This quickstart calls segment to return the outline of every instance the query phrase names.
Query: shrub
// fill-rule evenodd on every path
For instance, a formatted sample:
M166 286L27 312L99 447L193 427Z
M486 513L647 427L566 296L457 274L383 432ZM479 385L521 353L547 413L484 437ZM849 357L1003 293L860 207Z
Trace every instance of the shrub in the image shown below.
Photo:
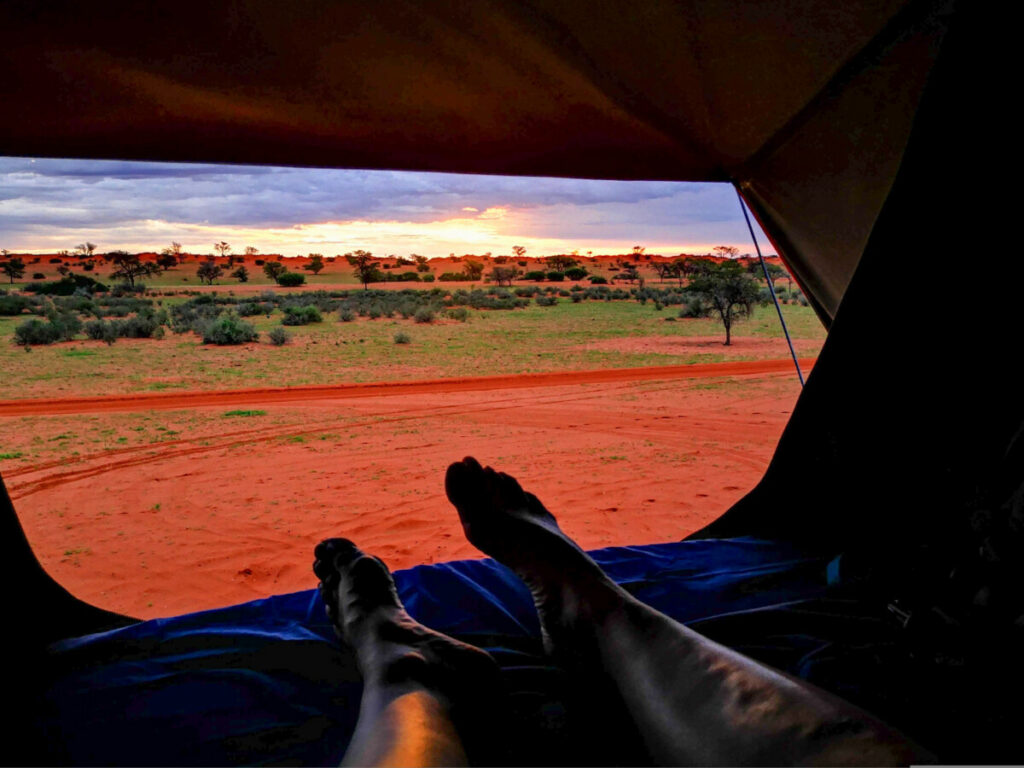
M562 271L553 270L546 273L546 277L549 281L556 282L560 282L565 279L565 275Z
M352 322L355 318L355 313L350 309L345 309L340 310L339 315L339 320L342 322Z
M602 276L595 275L590 277L590 281L592 285L605 285L608 283L607 279Z
M435 312L428 307L422 307L416 311L414 315L414 319L416 323L432 323L435 318Z
M258 334L250 323L241 320L235 312L231 311L219 316L212 320L201 324L203 342L207 344L226 345L242 344L258 340Z
M0 316L13 316L20 315L23 311L29 307L30 303L26 298L14 295L0 295Z
M446 310L445 315L451 319L461 322L466 322L468 318L468 310L463 306L455 307Z
M575 281L582 280L587 274L587 270L582 267L577 266L567 269L564 274L566 278Z
M411 343L411 338L408 333L400 331L394 334L394 344L407 344Z
M43 273L38 273L38 272L33 274L32 279L35 280L44 280L45 278L45 274Z
M544 272L539 270L527 271L523 276L523 279L528 280L532 280L537 282L541 282L545 280L546 276Z
M90 321L85 324L85 332L90 339L103 341L110 345L114 343L118 337L117 331L113 324L99 319Z
M292 335L284 328L279 326L269 330L268 336L271 343L276 346L281 346L288 343L292 339Z
M685 319L690 318L700 318L707 317L711 311L711 307L702 299L698 297L693 297L683 304L679 311L678 316Z
M288 326L298 326L322 322L322 317L320 312L317 307L310 305L301 307L293 306L286 306L284 309L285 314L281 324Z
M61 339L60 329L53 323L36 318L32 318L16 327L14 333L14 337L16 344L27 347L33 345L44 345L53 343Z
M423 274L420 278L421 282L431 283L435 281L435 275L431 274Z
M306 279L305 276L299 273L291 272L284 272L277 277L277 283L283 287L296 287L304 284Z
M558 298L555 296L549 295L547 296L537 296L535 300L537 305L547 307L556 305L558 302Z

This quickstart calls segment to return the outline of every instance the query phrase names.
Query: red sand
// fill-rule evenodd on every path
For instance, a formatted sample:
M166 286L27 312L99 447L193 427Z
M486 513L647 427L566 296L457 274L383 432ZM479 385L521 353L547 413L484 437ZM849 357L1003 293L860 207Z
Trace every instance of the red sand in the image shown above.
M227 402L301 414L306 426L251 428L208 437L123 449L9 472L4 476L33 546L48 570L75 594L104 607L143 617L169 615L312 587L311 552L319 538L345 534L395 568L480 555L465 541L442 487L444 466L467 453L516 475L558 515L565 529L586 548L680 539L715 518L751 488L762 475L799 392L789 361L764 361L779 367L734 371L735 363L685 367L702 378L691 380L668 369L602 372L534 377L487 377L457 386L410 382L383 388L339 388L302 403L267 391L222 393L182 400L181 392L136 399L134 410L187 406L217 418ZM103 411L92 398L52 412ZM350 416L346 426L324 426L327 413ZM37 400L27 414L50 410ZM176 406L158 402L161 397L178 399Z

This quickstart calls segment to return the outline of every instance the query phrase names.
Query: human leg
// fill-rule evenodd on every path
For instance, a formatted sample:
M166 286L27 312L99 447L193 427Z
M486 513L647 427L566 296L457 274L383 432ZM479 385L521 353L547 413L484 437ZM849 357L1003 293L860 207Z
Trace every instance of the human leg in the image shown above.
M900 734L860 710L819 689L767 667L715 643L636 600L607 577L588 555L560 530L554 517L513 479L468 459L450 466L445 480L448 497L457 508L468 539L477 547L514 570L530 588L539 614L546 648L571 670L587 677L603 676L621 699L654 761L666 764L901 764L929 757Z
M387 568L380 560L366 555L346 539L328 539L316 547L314 568L328 613L338 635L353 648L364 682L357 725L344 759L345 765L465 765L467 758L464 739L457 726L466 714L470 720L487 695L493 695L497 677L497 666L486 652L431 630L412 619L401 604Z

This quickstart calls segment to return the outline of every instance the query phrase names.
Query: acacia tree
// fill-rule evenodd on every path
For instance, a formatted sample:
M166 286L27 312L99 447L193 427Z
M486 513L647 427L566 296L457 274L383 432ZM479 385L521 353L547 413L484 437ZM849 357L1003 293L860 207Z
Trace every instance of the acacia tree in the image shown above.
M212 285L214 281L223 275L224 269L211 259L202 263L197 269L197 275L202 282Z
M219 254L222 258L226 256L231 250L231 246L225 241L221 241L214 244L214 248ZM231 261L229 261L229 267L233 262L233 256Z
M553 269L560 272L564 272L573 266L577 263L576 259L571 256L565 255L554 255L546 257L546 264Z
M75 246L75 251L79 254L81 258L87 259L91 259L97 246L94 243L86 242Z
M376 282L380 280L382 276L377 267L371 252L363 250L358 250L345 254L344 256L348 263L353 267L357 277L364 286L364 290L368 290L368 284L372 282Z
M170 246L163 249L155 262L165 271L174 268L180 263L182 255L182 245L177 242L172 242Z
M278 278L287 271L287 267L282 263L275 261L270 262L266 262L263 267L264 273L271 279L277 282Z
M429 272L430 270L427 257L419 254L411 254L411 257L416 265L416 271L422 273Z
M713 248L714 254L715 256L726 259L733 259L737 257L739 253L739 248L731 246L720 245Z
M469 281L475 281L481 279L484 270L484 266L482 263L474 261L465 261L463 268L463 272Z
M511 286L513 280L520 274L520 270L514 266L495 266L489 274L491 279L500 286Z
M247 268L243 265L241 265L230 274L230 276L236 278L240 283L244 283L248 282L249 277L249 273Z
M725 346L731 345L731 328L734 322L750 316L759 300L760 291L757 282L743 266L734 261L725 261L718 263L709 263L690 280L687 291L706 301L713 312L717 314L726 331Z
M113 268L110 274L111 278L122 280L134 289L136 279L142 277L159 273L162 269L157 263L141 261L139 255L120 250L107 253L104 257L113 264Z
M316 275L325 267L324 258L322 254L315 253L309 255L310 262L304 266L304 269L312 272Z
M12 285L15 279L20 279L25 274L26 266L22 259L18 257L13 257L6 260L0 264L0 270L9 277L10 282ZM5 258L10 254L5 249L2 253Z
M252 246L246 246L244 250L244 254L246 258L254 259L259 252L259 250Z
M516 245L511 247L514 254L517 259L521 259L526 255L527 249L522 246Z

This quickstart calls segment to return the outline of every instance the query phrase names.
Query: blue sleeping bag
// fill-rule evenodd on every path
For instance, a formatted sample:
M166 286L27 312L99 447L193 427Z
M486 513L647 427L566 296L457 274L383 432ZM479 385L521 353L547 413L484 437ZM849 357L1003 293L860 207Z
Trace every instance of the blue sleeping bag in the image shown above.
M145 622L108 632L62 641L53 647L39 726L50 754L41 756L43 762L108 765L338 764L357 720L361 683L350 654L337 642L316 589L210 611ZM591 553L609 575L642 601L691 626L723 627L723 641L796 674L828 643L811 633L771 630L731 639L730 618L774 611L790 612L823 596L828 588L828 557L802 552L788 544L740 538L608 548ZM574 739L573 694L563 672L548 663L541 652L538 623L528 591L511 571L491 560L471 560L416 567L393 574L401 597L412 616L428 626L489 650L503 669L516 752L508 755L508 761L545 764L625 759L625 755L585 753Z

